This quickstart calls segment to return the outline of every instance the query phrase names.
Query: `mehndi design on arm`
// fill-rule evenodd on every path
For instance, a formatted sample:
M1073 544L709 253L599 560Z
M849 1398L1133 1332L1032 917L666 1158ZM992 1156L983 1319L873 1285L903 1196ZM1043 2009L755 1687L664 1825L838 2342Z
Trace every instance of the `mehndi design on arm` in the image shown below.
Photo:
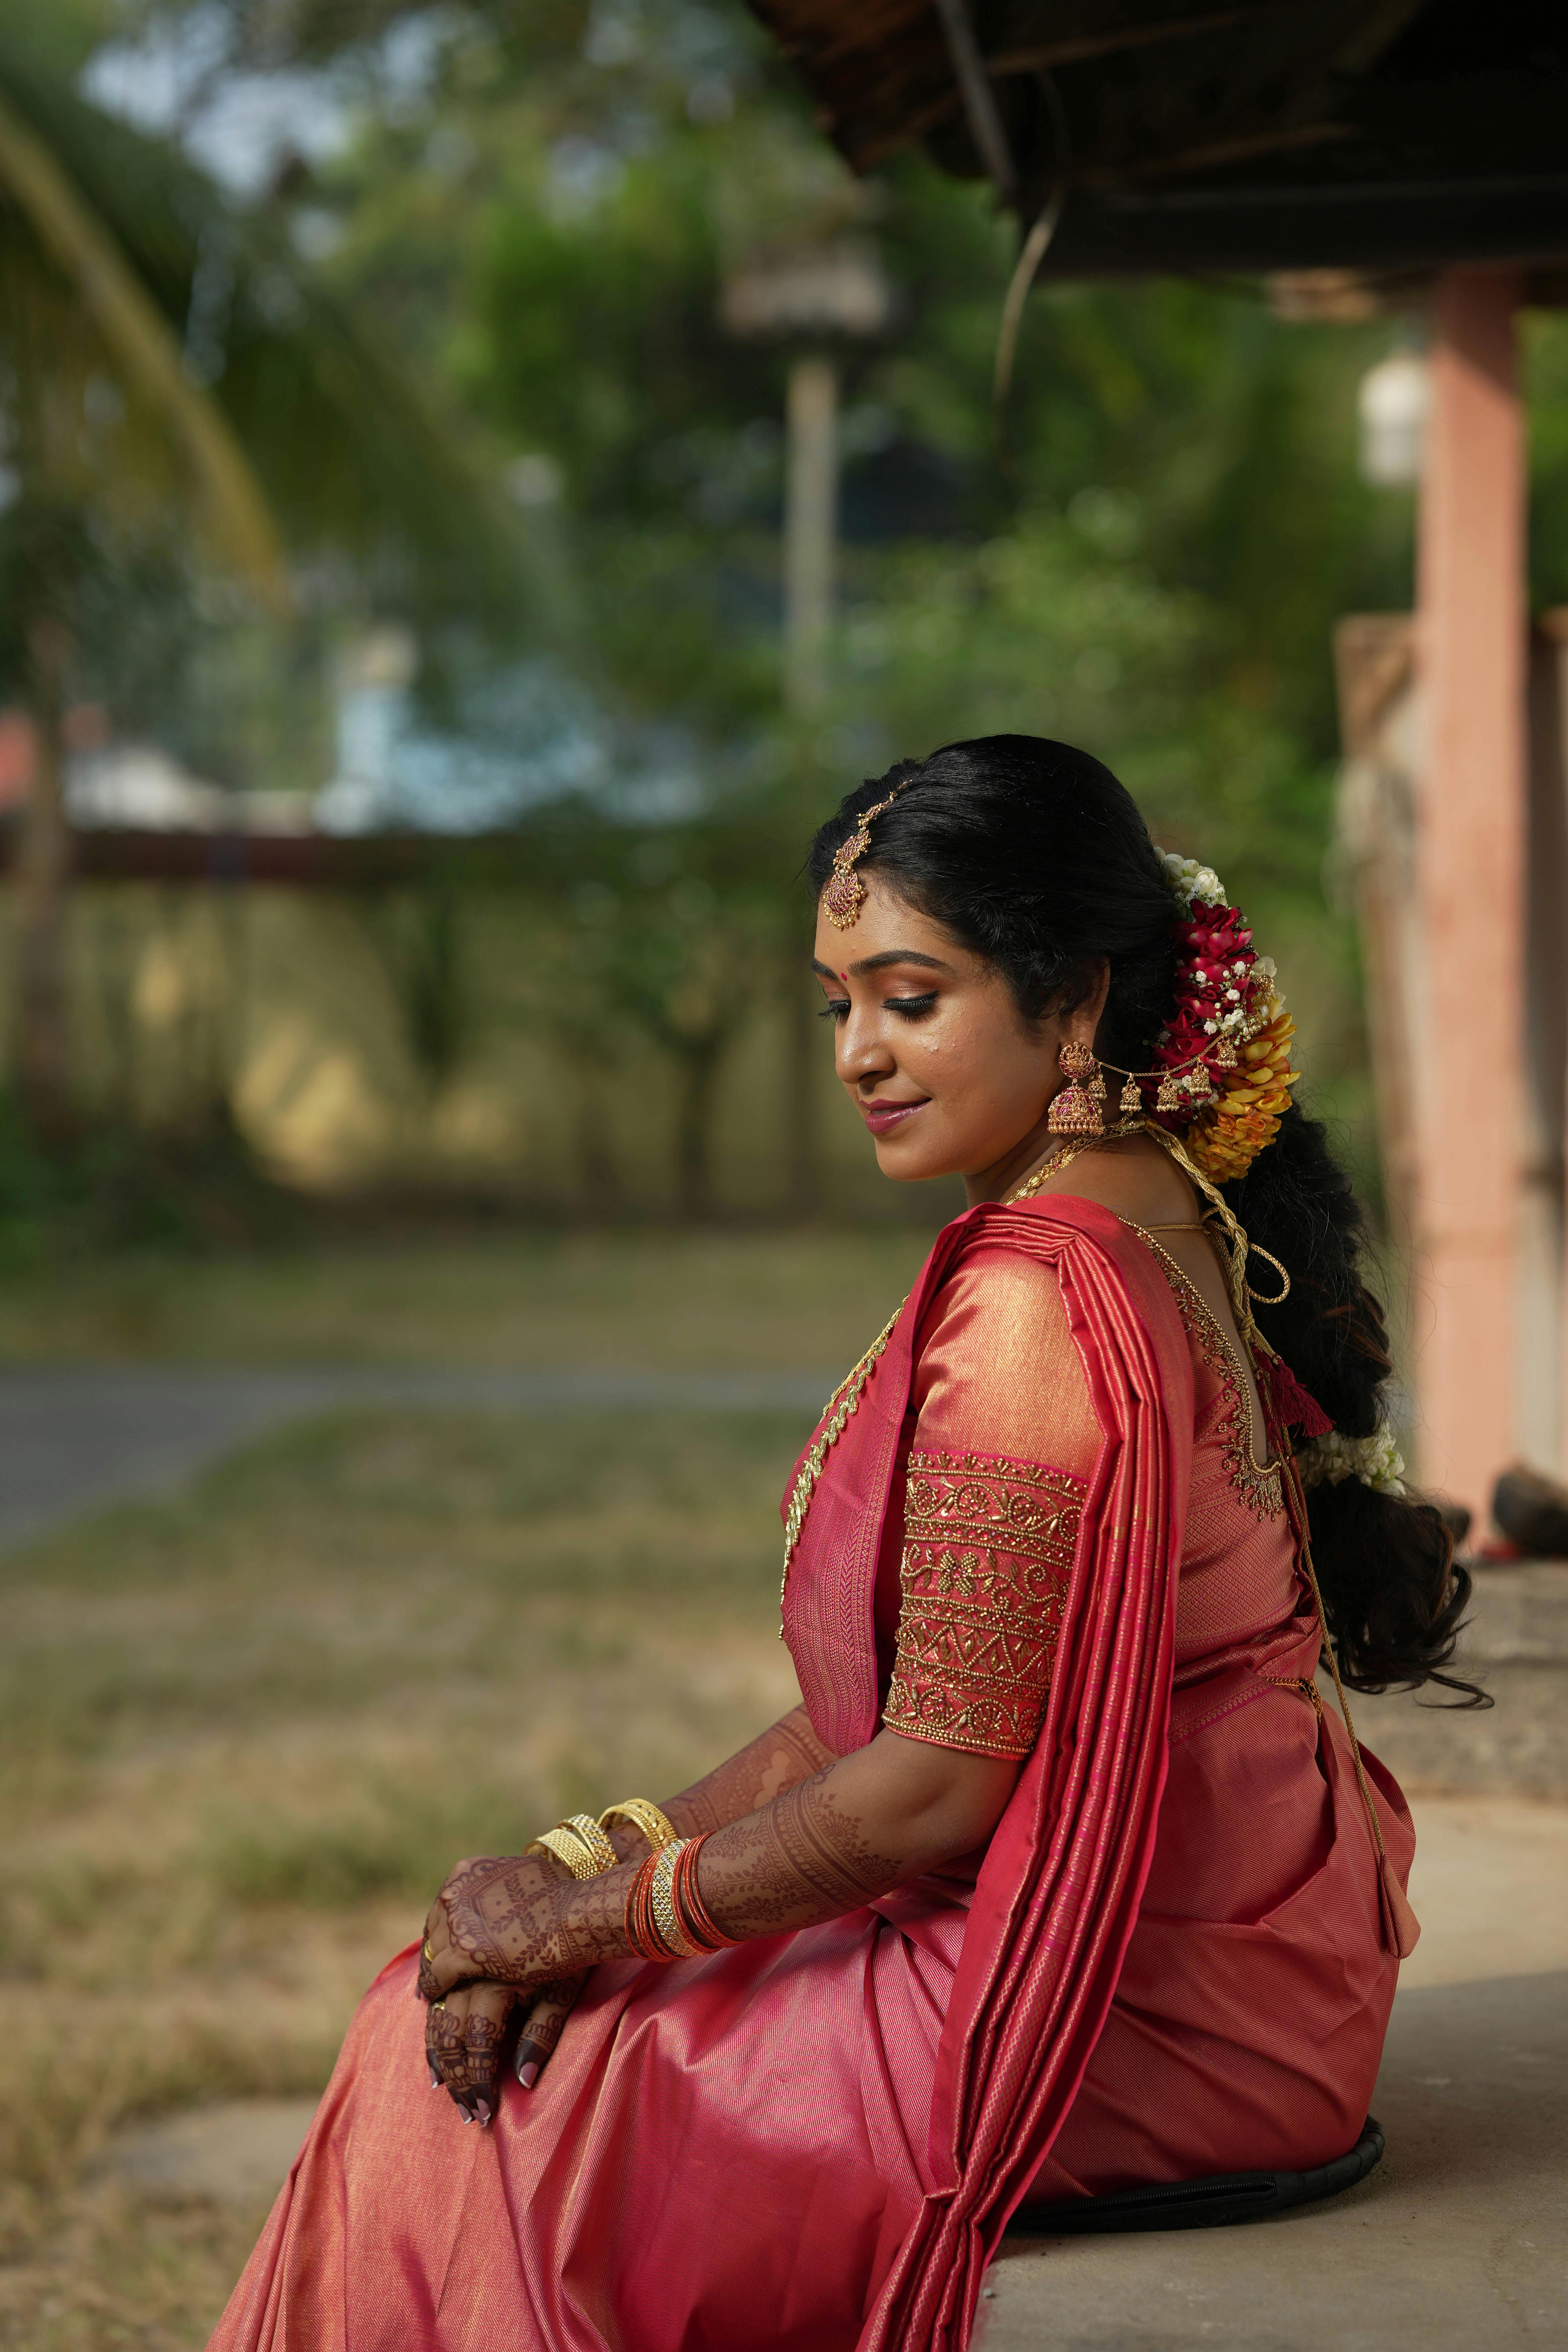
M804 1706L799 1706L668 1804L671 1816L685 1836L721 1829L768 1804L787 1789L816 1773L835 1759L812 1729Z
M704 1888L716 1920L728 1933L740 1937L762 1935L848 1912L897 1884L904 1873L897 1860L872 1852L857 1820L844 1812L826 1784L831 1766L785 1791L771 1804L713 1836L704 1853Z

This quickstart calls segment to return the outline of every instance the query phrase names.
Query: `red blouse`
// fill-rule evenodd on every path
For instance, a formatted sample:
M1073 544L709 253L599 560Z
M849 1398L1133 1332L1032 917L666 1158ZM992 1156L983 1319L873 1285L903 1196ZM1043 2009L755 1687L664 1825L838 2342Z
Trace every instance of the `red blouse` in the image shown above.
M1002 1759L1028 1755L1044 1716L1085 1495L1100 1438L1056 1277L1037 1263L1000 1248L973 1251L941 1294L921 1346L911 1396L901 1527L889 1529L878 1614L882 1641L893 1652L883 1722L904 1736ZM1233 1346L1192 1284L1155 1244L1194 1348L1196 1408L1194 1475L1178 1604L1178 1646L1204 1646L1290 1612L1295 1576L1277 1466L1256 1460L1256 1437Z

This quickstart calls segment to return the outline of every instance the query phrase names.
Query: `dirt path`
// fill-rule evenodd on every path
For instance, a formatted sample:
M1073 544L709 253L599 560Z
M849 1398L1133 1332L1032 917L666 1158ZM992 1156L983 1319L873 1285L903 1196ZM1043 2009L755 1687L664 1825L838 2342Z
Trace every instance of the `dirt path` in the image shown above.
M830 1372L663 1372L571 1368L505 1371L247 1369L109 1366L68 1369L34 1368L0 1370L0 1546L7 1547L78 1514L128 1496L168 1490L231 1448L283 1423L343 1404L405 1404L537 1412L588 1407L685 1406L708 1410L786 1410L815 1415L839 1376Z

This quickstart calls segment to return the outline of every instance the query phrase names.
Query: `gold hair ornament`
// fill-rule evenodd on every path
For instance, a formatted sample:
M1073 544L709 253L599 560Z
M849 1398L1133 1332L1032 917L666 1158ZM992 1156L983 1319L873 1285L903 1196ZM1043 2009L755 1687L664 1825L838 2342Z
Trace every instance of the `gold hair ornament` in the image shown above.
M885 812L914 779L909 778L880 801L860 814L856 831L842 843L834 856L832 871L823 891L820 904L829 921L841 931L853 926L867 898L866 885L853 868L869 847L869 828L872 822Z
M1159 1144L1210 1202L1205 1222L1212 1215L1224 1245L1227 1286L1239 1331L1250 1353L1272 1360L1279 1354L1259 1334L1252 1310L1254 1305L1279 1306L1289 1297L1292 1284L1289 1271L1272 1253L1251 1242L1216 1186L1177 1138L1151 1119L1144 1119L1142 1129ZM1247 1261L1252 1255L1266 1259L1280 1276L1280 1288L1270 1297L1253 1289L1247 1280Z

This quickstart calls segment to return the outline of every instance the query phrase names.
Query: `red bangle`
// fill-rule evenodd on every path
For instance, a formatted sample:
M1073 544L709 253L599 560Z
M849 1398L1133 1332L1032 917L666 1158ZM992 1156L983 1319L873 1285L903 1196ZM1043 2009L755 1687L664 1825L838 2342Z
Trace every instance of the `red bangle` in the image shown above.
M660 1934L651 1906L652 1878L659 1858L657 1851L641 1865L628 1890L624 1919L624 1934L633 1954L645 1960L668 1962L680 1956L670 1949Z
M697 1873L700 1850L710 1833L702 1833L687 1843L676 1858L671 1880L671 1897L677 1916L688 1938L700 1951L710 1952L733 1947L744 1939L729 1936L716 1925L701 1896Z

